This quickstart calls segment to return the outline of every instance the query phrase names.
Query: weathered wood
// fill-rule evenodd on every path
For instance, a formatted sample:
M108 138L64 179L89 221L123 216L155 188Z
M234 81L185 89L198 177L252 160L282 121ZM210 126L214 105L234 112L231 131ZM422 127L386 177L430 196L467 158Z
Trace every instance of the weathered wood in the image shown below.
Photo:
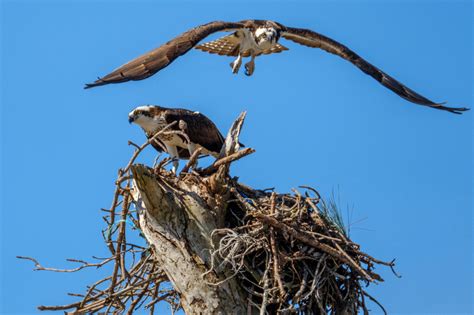
M223 275L218 275L214 272L207 273L203 280L202 275L209 269L210 265L211 234L214 229L223 227L216 223L222 220L215 215L195 190L195 186L187 186L182 180L179 185L181 191L173 191L152 174L149 168L142 165L133 165L132 170L136 191L134 197L140 220L140 228L153 249L155 257L176 289L181 295L181 304L186 314L244 314L246 309L246 295L236 280L232 279L217 286L211 284L223 279Z
M231 279L218 286L210 284L223 279L224 275L218 275L214 272L207 273L205 277L201 276L210 268L211 233L214 229L223 227L217 224L221 219L206 205L197 192L193 190L194 186L188 186L181 181L179 185L180 191L173 191L157 178L153 174L150 169L142 165L133 165L132 169L136 191L134 198L136 203L139 214L141 230L152 247L156 259L160 264L176 290L180 293L182 306L186 314L244 314L246 307L246 295L235 280Z

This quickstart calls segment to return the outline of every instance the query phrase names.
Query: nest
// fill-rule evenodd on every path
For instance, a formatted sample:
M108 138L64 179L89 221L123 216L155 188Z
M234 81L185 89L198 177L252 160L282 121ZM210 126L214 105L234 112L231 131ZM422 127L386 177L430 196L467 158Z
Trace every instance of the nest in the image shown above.
M350 240L334 202L324 202L317 191L309 187L302 187L291 194L278 194L272 191L251 189L226 174L226 226L212 232L211 264L207 273L213 272L225 276L220 280L208 285L218 285L235 277L248 294L249 306L264 314L356 314L360 311L368 313L366 298L384 308L363 289L370 283L384 281L373 269L379 264L393 269L394 263L380 261L361 251L360 246ZM103 231L103 238L111 255L104 258L93 257L93 262L74 259L67 259L80 266L70 269L60 269L44 267L33 257L17 256L34 262L37 270L60 272L75 272L89 268L109 268L111 274L88 286L85 293L68 293L78 301L67 305L39 306L39 310L71 310L70 314L77 314L101 312L108 313L132 313L138 310L148 310L152 315L158 302L168 302L173 312L180 308L179 294L170 286L168 278L155 259L153 250L140 235L139 219L134 207L131 168L140 152L153 141L158 134L167 132L169 126L140 146L131 143L136 149L129 163L119 171L111 207L103 210L106 226ZM197 155L191 157L181 176L177 177L164 169L169 160L165 159L154 168L154 173L160 180L177 189L180 181L206 183L220 167L251 153L253 149L245 149L224 157L198 173L189 170ZM133 243L133 236L143 241ZM239 143L238 132L234 142Z
M278 194L274 192L255 190L235 182L231 190L234 198L229 205L227 217L228 227L213 231L214 247L212 252L213 262L211 269L232 270L232 277L239 277L250 295L254 306L273 314L356 314L361 310L367 313L366 297L378 304L385 313L384 307L363 289L371 283L384 280L374 270L376 265L389 266L395 274L394 261L388 262L380 261L361 251L360 246L350 240L335 201L324 202L317 191L309 187L300 187L303 191L293 190L293 194Z

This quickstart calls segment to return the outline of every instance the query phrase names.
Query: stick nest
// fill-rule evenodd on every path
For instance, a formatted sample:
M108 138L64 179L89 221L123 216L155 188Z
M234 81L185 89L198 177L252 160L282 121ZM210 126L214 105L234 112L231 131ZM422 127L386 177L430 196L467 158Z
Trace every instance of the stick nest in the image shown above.
M274 192L255 190L234 181L231 191L234 198L229 204L227 221L229 227L213 231L214 247L212 252L213 262L212 269L225 270L232 270L231 277L239 277L250 295L252 304L260 309L272 314L356 314L361 310L367 313L366 298L378 304L385 313L384 307L362 288L373 282L380 282L384 280L374 271L375 265L384 265L390 267L394 273L394 262L384 262L376 259L360 250L360 246L349 239L334 201L324 202L317 191L309 187L302 187L302 192L293 189L293 194L278 194Z

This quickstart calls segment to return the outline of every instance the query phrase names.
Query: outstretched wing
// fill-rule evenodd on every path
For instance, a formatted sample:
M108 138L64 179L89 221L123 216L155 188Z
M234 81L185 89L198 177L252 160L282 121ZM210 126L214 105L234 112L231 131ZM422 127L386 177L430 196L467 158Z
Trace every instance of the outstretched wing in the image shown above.
M166 111L165 116L166 122L169 123L176 121L181 122L172 128L179 128L184 131L192 142L200 145L210 152L219 153L224 142L224 138L212 121L202 114L198 112L194 112L183 109L171 109ZM184 124L180 123L184 121Z
M240 49L241 37L245 36L239 32L241 31L236 31L236 32L213 41L204 43L197 46L195 48L209 53L214 54L229 56L238 56ZM289 49L277 43L269 49L258 53L256 56L263 54L279 53ZM251 55L250 50L248 50L241 53L241 57L247 57Z
M85 88L89 88L97 86L104 85L111 83L119 83L134 80L142 80L154 74L167 66L177 58L187 52L199 42L210 34L221 31L230 31L243 27L243 23L234 23L228 22L217 21L199 26L188 31L182 34L163 45L125 64L103 77L98 79L94 83L86 84Z
M323 35L307 29L285 27L280 35L285 38L306 46L322 49L330 53L335 54L349 61L365 73L371 76L383 85L402 97L409 101L417 104L448 111L453 113L460 114L464 111L469 110L468 108L454 108L443 106L443 103L436 103L428 99L409 88L362 58L347 47Z

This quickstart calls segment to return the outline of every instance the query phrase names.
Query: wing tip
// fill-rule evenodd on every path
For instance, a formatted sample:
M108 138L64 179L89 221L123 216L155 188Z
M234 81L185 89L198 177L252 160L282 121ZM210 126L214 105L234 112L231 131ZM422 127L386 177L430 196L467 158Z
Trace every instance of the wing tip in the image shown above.
M453 107L443 106L447 103L445 102L440 102L442 103L438 103L431 107L438 109L450 112L451 113L460 115L464 113L465 112L470 110L470 108L464 107Z
M84 89L89 89L94 87L98 85L94 83L86 83L83 88Z
M96 78L98 79L92 83L87 83L84 85L84 89L89 89L94 87L104 85L108 83L104 81L99 77L100 78Z

